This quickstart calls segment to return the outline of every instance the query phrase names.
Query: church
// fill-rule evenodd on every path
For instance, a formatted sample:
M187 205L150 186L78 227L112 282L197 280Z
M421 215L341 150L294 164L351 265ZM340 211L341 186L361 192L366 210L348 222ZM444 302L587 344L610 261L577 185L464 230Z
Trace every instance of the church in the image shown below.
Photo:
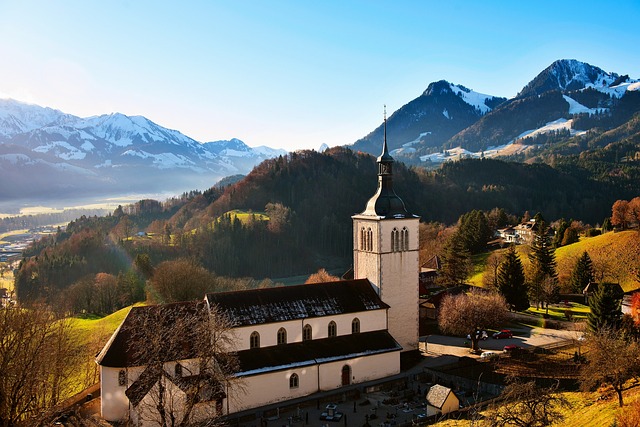
M150 389L161 380L164 393L172 393L186 401L189 397L188 380L196 377L201 369L190 351L168 353L162 367L153 369L134 350L146 344L136 341L132 330L138 317L152 310L163 315L175 310L195 310L198 305L226 314L233 325L230 331L239 368L233 376L243 384L234 390L234 381L218 383L200 396L190 416L194 420L212 415L226 415L350 385L388 377L400 373L400 353L418 349L418 284L419 218L408 212L403 201L393 190L393 159L386 146L386 119L382 154L377 159L378 188L362 212L353 216L353 280L208 294L202 301L133 308L95 359L100 367L102 417L109 421L131 421L136 425L143 425L154 416L157 397L151 396Z

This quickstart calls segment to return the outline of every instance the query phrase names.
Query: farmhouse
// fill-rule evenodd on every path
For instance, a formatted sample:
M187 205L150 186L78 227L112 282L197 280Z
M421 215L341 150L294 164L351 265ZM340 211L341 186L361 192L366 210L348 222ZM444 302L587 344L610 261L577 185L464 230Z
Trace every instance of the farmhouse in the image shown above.
M206 295L203 301L144 307L134 307L97 357L100 366L102 393L102 416L109 421L130 420L139 425L144 425L155 416L159 396L165 404L171 400L179 412L187 401L196 402L189 416L194 420L214 415L229 414L348 385L388 377L400 373L400 352L418 349L418 217L408 212L403 202L393 189L392 173L393 159L387 150L385 117L385 137L382 153L378 160L378 188L362 212L353 216L353 280L213 294ZM151 365L141 356L148 343L135 339L139 320L153 310L161 319L170 319L173 312L196 312L203 304L214 313L225 313L233 326L229 331L239 365L232 382L213 379L208 373L217 366L215 361L203 365L193 342L198 337L197 332L187 331L180 346L166 353L161 365ZM160 331L171 326L169 321L160 320L155 327ZM151 389L161 390L157 397L151 396Z

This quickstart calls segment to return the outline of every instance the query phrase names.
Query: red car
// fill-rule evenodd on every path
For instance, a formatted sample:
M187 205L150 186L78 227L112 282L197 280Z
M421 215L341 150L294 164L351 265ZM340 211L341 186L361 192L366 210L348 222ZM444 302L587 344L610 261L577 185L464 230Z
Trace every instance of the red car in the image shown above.
M495 339L512 338L513 335L511 331L506 329L504 329L500 331L493 334L493 338Z

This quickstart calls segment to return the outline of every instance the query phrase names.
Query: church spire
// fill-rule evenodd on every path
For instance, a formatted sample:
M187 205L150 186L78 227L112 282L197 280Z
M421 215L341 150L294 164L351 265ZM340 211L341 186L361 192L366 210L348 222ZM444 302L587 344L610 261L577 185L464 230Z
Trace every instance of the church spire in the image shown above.
M386 131L387 118L386 115L386 106L385 104L384 117L384 130L382 154L377 158L378 172L378 188L376 193L369 201L365 210L362 214L388 218L401 218L414 217L406 209L404 203L396 194L393 188L392 173L393 157L389 154L387 142Z

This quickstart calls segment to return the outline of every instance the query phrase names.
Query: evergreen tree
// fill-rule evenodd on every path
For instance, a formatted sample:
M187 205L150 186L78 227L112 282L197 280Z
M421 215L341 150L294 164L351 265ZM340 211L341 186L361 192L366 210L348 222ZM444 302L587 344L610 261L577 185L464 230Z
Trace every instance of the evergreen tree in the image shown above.
M592 332L597 332L605 328L612 329L617 329L620 325L622 317L621 307L622 293L619 285L605 282L598 285L597 289L589 301L590 311L587 317L587 323L588 329Z
M563 245L562 241L566 230L569 228L569 223L563 218L559 221L553 240L553 245L555 248L559 247Z
M530 296L536 303L537 309L542 301L548 306L550 299L557 293L548 291L549 286L557 286L557 278L555 254L548 234L549 228L539 212L536 216L535 232L529 256L532 268L530 283Z
M458 233L462 239L466 250L472 253L478 253L485 250L487 242L491 239L493 232L490 226L485 213L478 210L474 210L460 216Z
M469 252L464 245L464 241L460 234L456 232L451 237L445 246L442 256L442 268L439 277L439 281L446 286L456 286L464 283L470 273L471 267L471 261Z
M519 311L526 310L529 306L529 301L527 295L527 291L523 266L513 244L508 250L505 256L505 260L501 264L498 271L497 280L498 291L504 296L511 310Z
M585 250L576 263L570 278L569 283L574 293L582 293L586 286L590 283L594 281L594 271L591 258Z

